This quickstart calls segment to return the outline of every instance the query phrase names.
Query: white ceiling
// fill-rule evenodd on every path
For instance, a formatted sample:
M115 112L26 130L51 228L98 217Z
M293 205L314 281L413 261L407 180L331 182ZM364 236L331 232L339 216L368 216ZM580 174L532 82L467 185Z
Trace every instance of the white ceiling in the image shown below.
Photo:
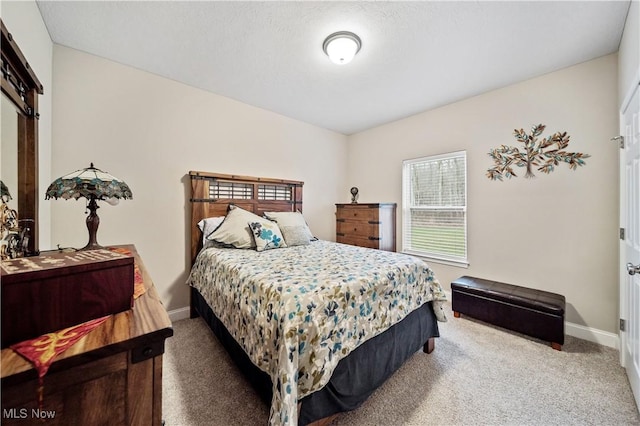
M224 2L154 1L76 2L39 0L38 5L53 42L119 62L290 117L341 133L351 134L433 108L617 51L630 1L506 1L340 2ZM323 39L329 34L343 30L355 32L362 40L362 49L349 65L332 64L322 50Z

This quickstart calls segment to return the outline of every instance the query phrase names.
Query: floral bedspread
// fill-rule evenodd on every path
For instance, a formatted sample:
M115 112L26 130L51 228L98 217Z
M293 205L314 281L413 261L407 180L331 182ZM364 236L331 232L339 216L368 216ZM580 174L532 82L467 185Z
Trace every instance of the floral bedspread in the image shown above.
M297 401L322 388L329 380L338 362L365 341L384 331L427 302L433 300L437 320L446 321L442 304L446 297L439 283L426 263L414 257L397 253L368 249L325 241L315 241L308 245L262 251L214 248L204 249L198 256L187 283L198 289L230 333L243 348L255 365L270 375L273 385L273 397L270 415L270 425L297 425Z

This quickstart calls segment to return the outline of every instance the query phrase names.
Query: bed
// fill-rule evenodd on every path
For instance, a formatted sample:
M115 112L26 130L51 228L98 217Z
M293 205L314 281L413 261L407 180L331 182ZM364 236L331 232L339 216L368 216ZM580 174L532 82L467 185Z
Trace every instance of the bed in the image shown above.
M442 306L445 296L435 276L424 262L410 256L314 239L302 217L302 182L190 171L191 185L191 243L192 267L188 282L191 287L191 316L203 318L264 400L271 406L269 422L273 425L321 425L330 422L337 413L355 409L411 356L421 348L429 354L434 348L434 338L439 336L437 321L446 321ZM235 222L247 230L228 236Z

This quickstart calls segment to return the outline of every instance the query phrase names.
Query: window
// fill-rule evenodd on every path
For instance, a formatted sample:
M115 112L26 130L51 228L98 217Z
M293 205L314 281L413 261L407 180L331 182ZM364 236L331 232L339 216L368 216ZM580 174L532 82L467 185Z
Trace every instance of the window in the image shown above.
M467 265L466 206L466 151L452 153L403 161L403 252L427 257L437 260Z

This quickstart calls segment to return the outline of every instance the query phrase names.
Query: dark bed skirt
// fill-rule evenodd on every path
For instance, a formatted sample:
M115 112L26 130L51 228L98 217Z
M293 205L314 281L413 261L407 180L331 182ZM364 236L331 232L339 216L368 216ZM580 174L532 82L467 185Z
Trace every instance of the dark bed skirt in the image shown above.
M400 322L377 336L365 342L339 362L327 386L300 400L302 404L298 421L298 425L304 425L339 412L349 411L358 407L410 357L423 347L430 337L439 337L438 325L434 313L430 302L413 312ZM270 377L252 363L244 351L222 324L197 290L191 286L191 296L192 312L195 310L204 319L240 369L268 406L271 404L272 386Z

